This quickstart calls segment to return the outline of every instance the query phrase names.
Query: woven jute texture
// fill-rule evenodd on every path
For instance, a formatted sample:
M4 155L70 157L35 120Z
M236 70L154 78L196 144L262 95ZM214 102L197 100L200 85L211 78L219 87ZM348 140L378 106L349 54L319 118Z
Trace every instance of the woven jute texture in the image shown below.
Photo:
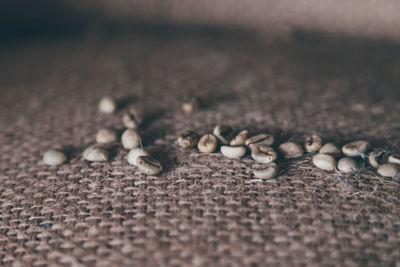
M294 160L278 159L279 173L276 178L265 181L254 179L251 169L254 162L248 155L240 160L224 158L220 153L201 154L195 149L182 149L175 144L176 136L188 128L202 133L210 132L217 123L231 124L236 130L248 129L251 134L264 132L273 133L278 143L289 140L300 142L309 134L315 133L340 145L352 140L365 139L377 146L400 151L400 50L392 45L334 39L327 41L304 39L286 43L268 43L232 34L209 37L188 32L184 34L160 35L147 34L107 35L91 35L85 38L39 41L15 45L2 45L0 52L0 265L25 266L187 266L396 266L400 259L400 205L398 180L378 177L374 169L363 163L360 170L352 174L328 173L313 167L310 154ZM127 152L118 144L112 145L110 161L102 163L88 163L81 159L82 150L95 142L95 132L103 126L123 130L121 113L131 105L143 110L146 118L141 130L143 144L166 168L160 176L144 176L126 161ZM50 148L64 148L68 155L68 162L58 167L48 167L42 161L43 152ZM190 117L184 116L179 105L187 94L198 94L203 100L203 107ZM113 115L100 114L97 109L98 100L105 95L115 96L120 102L120 109Z

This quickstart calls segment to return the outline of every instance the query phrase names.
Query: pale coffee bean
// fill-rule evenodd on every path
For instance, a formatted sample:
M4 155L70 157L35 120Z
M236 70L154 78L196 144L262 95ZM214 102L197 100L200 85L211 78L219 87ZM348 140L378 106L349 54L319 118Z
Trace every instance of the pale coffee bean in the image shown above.
M388 161L389 163L400 164L400 154L393 154L388 157Z
M337 165L338 165L339 172L340 171L344 173L350 173L355 171L358 170L359 166L358 162L353 158L349 157L344 157L339 160Z
M200 139L198 143L198 148L200 152L207 153L211 153L215 151L217 147L218 141L216 137L212 134L204 134Z
M319 136L314 134L315 135L310 136L306 138L306 141L304 145L306 151L310 153L315 152L316 152L321 149L322 144L322 140Z
M199 101L200 102L198 97L194 97L186 101L182 104L182 111L187 115L189 115L194 112L198 110L200 105Z
M336 157L340 155L340 150L335 144L331 143L326 143L320 148L319 153L324 154L332 155L332 156Z
M254 177L261 179L270 179L276 176L278 169L277 164L274 162L268 163L270 164L255 167L253 170Z
M115 100L113 98L109 97L103 97L99 102L98 107L100 112L109 114L115 112L116 108L117 108L117 104Z
M141 148L136 148L129 151L127 158L128 163L132 165L137 166L137 158L140 156L150 156L150 154L145 150Z
M272 145L274 142L274 136L271 134L262 133L251 137L246 140L245 143L246 146L251 146L249 145L255 144Z
M148 156L139 156L136 161L137 166L140 171L145 174L150 175L156 175L162 172L163 169L162 166L159 161Z
M272 147L265 145L256 145L252 144L251 147L251 155L253 159L260 163L262 163L266 164L276 160L277 158L277 154Z
M133 129L138 128L141 123L142 123L143 118L142 113L135 109L136 108L131 107L128 111L123 114L122 119L124 126L129 129Z
M368 158L368 160L371 166L375 168L378 168L379 166L380 165L387 162L388 160L388 154L385 150L381 149L374 149L373 151L369 153Z
M247 152L245 147L243 146L221 146L221 153L225 156L229 158L239 158L243 157L246 153Z
M177 141L178 145L184 148L192 148L196 146L198 142L199 138L198 134L197 133L193 131L187 130L188 131L184 131L178 138Z
M136 130L132 129L129 129L125 130L121 137L121 142L124 149L132 149L137 148L140 144L141 140L140 136Z
M96 142L102 144L106 144L114 142L116 142L118 137L116 131L109 129L104 128L99 130L98 131L96 135Z
M93 145L84 150L83 154L83 158L84 160L97 162L98 161L107 161L109 156L108 153L105 148L99 146Z
M400 171L400 165L393 163L387 163L380 165L377 169L377 173L382 176L386 177L390 177L393 178L397 177Z
M370 144L366 141L361 140L359 141L355 141L347 144L342 147L342 151L344 155L351 157L355 157L360 156L366 153L368 150L370 146Z
M330 155L326 154L324 154L318 153L320 154L316 154L313 158L312 161L315 166L323 170L328 171L334 171L336 167L336 161L334 157Z
M235 146L244 145L247 138L248 132L247 130L243 130L237 134L230 142L231 147L232 146Z
M299 145L293 142L285 142L287 143L283 143L279 146L279 150L284 157L287 158L295 158L299 157L303 155L303 148Z
M227 145L231 141L234 136L234 133L232 127L224 125L218 125L214 128L213 133L221 143L222 144Z
M58 150L53 149L49 149L51 150L46 151L43 156L43 162L46 164L51 166L55 166L63 164L67 159L66 155L62 152Z

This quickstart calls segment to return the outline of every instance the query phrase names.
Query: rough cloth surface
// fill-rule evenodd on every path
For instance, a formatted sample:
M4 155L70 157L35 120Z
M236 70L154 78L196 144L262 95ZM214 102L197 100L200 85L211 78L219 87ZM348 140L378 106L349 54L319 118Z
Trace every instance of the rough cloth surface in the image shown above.
M291 43L268 43L227 34L221 38L181 34L160 36L131 34L127 35L94 35L83 39L39 41L25 44L1 46L0 54L0 261L2 265L25 266L61 265L66 266L243 266L285 265L290 266L395 266L400 260L400 213L399 184L396 180L378 177L373 169L366 164L357 172L347 175L325 172L312 167L310 154L294 160L278 159L279 175L268 181L255 180L250 169L254 162L249 156L239 160L225 158L218 153L206 155L194 150L180 148L174 142L178 134L187 128L203 133L210 132L217 123L231 124L236 130L248 129L251 134L265 132L274 133L278 143L287 140L302 142L307 134L316 133L340 145L356 139L365 139L376 145L399 151L400 74L399 47L377 43L363 43L338 40L295 40ZM127 153L118 144L112 147L111 161L103 163L88 163L80 160L83 149L94 142L96 130L104 126L123 130L121 114L131 104L145 111L146 119L141 131L144 146L164 165L165 171L157 177L143 175L125 161ZM49 167L40 162L45 149L63 147L68 152L69 162L59 167ZM189 117L182 115L179 105L186 94L199 94L205 101L201 110ZM114 115L98 114L97 101L106 94L120 99L121 109Z

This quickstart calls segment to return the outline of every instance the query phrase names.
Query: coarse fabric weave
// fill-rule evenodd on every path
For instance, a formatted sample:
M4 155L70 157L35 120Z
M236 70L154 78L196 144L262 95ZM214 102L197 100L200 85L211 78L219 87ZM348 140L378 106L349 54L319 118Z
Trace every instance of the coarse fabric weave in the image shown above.
M95 34L83 38L35 41L16 45L2 45L0 51L0 264L6 266L273 266L396 266L400 260L400 186L396 179L378 177L373 168L363 162L360 171L346 175L319 170L311 164L312 154L290 160L278 159L279 173L276 178L265 181L254 179L252 172L253 161L249 155L241 159L227 159L219 153L201 154L195 149L180 148L175 144L176 136L189 128L202 134L210 132L218 122L230 125L237 130L248 129L251 134L266 132L274 134L278 144L287 140L303 142L307 135L314 133L339 145L358 139L368 140L375 146L400 152L400 76L399 47L388 44L339 40L293 40L289 42L266 42L233 34L214 36L190 33L158 35L133 33L109 35ZM163 164L165 171L159 176L144 176L126 160L127 152L118 144L110 146L111 158L108 162L89 163L82 160L81 152L95 141L96 130L103 127L112 127L121 132L123 128L121 115L131 104L145 112L145 122L140 130L144 146ZM43 153L50 148L63 148L68 154L68 162L58 167L48 167L42 161ZM180 106L185 95L198 94L203 100L203 107L191 116L183 116ZM104 96L113 96L120 101L120 109L113 115L100 114L97 109L98 100Z

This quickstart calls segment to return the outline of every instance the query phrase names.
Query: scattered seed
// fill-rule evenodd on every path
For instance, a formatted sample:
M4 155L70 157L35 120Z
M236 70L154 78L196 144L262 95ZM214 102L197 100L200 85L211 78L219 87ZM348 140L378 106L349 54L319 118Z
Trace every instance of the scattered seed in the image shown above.
M331 143L325 143L327 144L323 145L319 151L319 153L324 154L332 155L332 156L336 157L340 155L340 150L335 144Z
M264 165L260 167L255 168L253 171L253 173L256 178L263 179L270 179L276 176L278 169L277 165L275 162L271 162L266 165Z
M199 103L199 99L198 97L194 97L190 99L182 104L182 111L186 114L188 115L198 110L200 105Z
M263 134L259 134L255 136L253 136L249 138L245 141L245 145L248 146L249 146L252 144L257 144L272 145L274 142L274 137L272 134L268 134L264 133Z
M359 166L358 162L353 158L349 157L343 157L345 158L341 158L338 162L338 170L344 173L350 173L355 171L358 170Z
M149 175L156 175L162 172L163 169L159 161L148 156L138 156L136 162L138 169L143 173Z
M211 153L215 151L217 147L218 142L216 137L212 134L204 134L200 139L198 143L198 148L200 152L207 153Z
M127 161L132 165L137 166L137 158L140 156L150 156L150 154L146 151L143 149L139 148L135 148L135 149L130 150L129 154L128 152Z
M103 97L99 102L99 103L98 107L100 112L109 114L115 112L115 111L117 107L116 101L113 98L109 97Z
M387 163L380 165L377 169L377 173L382 176L387 177L389 177L396 178L400 171L400 167L398 164L392 163Z
M89 161L107 161L109 156L107 151L102 147L101 147L94 145L85 149L83 153L83 159Z
M285 142L287 143L282 143L279 147L280 152L282 153L285 158L295 158L299 157L303 155L303 150L301 146L293 142Z
M368 150L370 146L370 144L366 141L361 141L355 141L345 145L342 147L342 151L344 155L351 157L356 157L366 153Z
M140 144L140 136L136 130L132 129L129 129L125 130L121 137L121 141L124 148L127 149L132 149L137 148Z
M313 135L306 138L306 141L304 145L306 151L310 153L315 152L316 152L321 149L322 143L322 139L317 135L313 134Z
M388 161L389 163L400 164L400 154L393 154L389 156Z
M332 156L331 155L318 153L313 157L312 161L315 166L323 170L330 171L334 171L336 167L336 161L334 157Z
M192 148L196 146L198 142L199 138L198 134L197 133L193 131L188 130L186 131L185 131L178 137L177 142L179 146L186 148Z
M229 144L229 143L234 136L234 134L233 130L230 126L222 125L217 125L214 129L213 133L221 143L225 145Z
M387 162L388 160L388 156L387 152L381 149L374 149L373 151L369 153L368 158L368 160L371 166L375 168L378 168L379 166L380 165Z
M108 129L99 129L96 136L96 142L101 144L105 144L115 142L117 141L117 134L114 130Z
M246 153L247 152L245 147L243 146L221 146L221 153L225 156L229 158L239 158L243 157Z
M133 129L138 128L140 124L141 124L143 119L142 115L139 111L132 107L128 110L128 112L123 113L122 119L124 126L129 129Z
M62 152L58 150L53 149L49 149L51 150L46 151L43 156L43 162L46 164L51 166L55 166L63 164L67 159L66 155Z
M243 130L237 134L230 142L231 147L232 146L235 146L244 145L247 138L248 132L247 130Z
M256 145L252 144L251 147L251 155L253 159L260 163L262 163L266 164L276 160L277 158L277 154L272 147L265 145Z

